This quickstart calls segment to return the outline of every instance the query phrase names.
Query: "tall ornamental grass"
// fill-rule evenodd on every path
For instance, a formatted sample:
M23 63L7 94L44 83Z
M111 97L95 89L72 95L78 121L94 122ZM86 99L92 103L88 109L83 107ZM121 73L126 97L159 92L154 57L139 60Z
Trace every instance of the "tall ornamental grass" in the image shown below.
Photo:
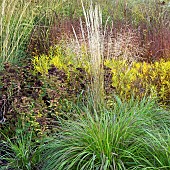
M1 10L0 17L0 59L1 67L4 62L12 62L18 59L19 55L23 56L23 52L26 47L26 41L28 41L28 38L29 34L33 27L34 17L34 13L33 15L34 8L30 9L31 5L31 1L28 1L24 2L20 0L1 0L0 7L0 12Z
M90 170L94 169L99 170L111 170L140 169L164 169L168 170L170 168L169 163L169 136L167 132L162 129L167 126L163 119L169 119L168 116L169 113L156 107L154 102L149 99L144 99L140 102L132 100L127 103L122 103L118 96L112 110L101 108L100 110L91 112L87 107L76 108L77 112L79 116L78 120L73 120L61 121L61 129L51 142L47 143L44 147L42 160L44 161L42 169L45 170Z
M103 67L104 61L104 47L105 29L103 28L102 15L102 11L98 5L93 6L92 1L90 7L88 11L85 10L84 5L82 5L85 22L85 24L83 24L82 20L80 20L81 34L82 39L80 42L73 27L73 32L75 33L75 37L77 41L79 46L81 45L81 41L83 41L86 46L87 58L86 60L88 61L90 67L91 81L91 87L92 95L96 104L97 108L97 104L103 102L104 90L104 71Z
M25 1L21 0L0 0L0 54L0 66L2 69L3 63L8 62L13 62L17 63L21 57L22 58L23 58L29 42L30 35L32 31L36 24L38 24L40 20L42 22L44 17L46 16L46 12L50 10L48 9L54 10L53 8L55 7L55 3L57 3L56 7L58 7L60 3L57 2L60 0L56 0L48 1L50 0L33 1L29 0Z

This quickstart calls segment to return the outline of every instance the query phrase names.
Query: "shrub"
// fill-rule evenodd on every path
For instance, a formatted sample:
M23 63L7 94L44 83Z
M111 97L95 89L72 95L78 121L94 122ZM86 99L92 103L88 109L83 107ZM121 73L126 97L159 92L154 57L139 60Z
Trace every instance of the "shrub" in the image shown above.
M9 126L9 131L4 133L6 136L8 132L8 137L10 137L10 134L14 132L19 118L24 123L29 122L32 127L36 132L42 134L43 130L46 125L46 122L44 125L45 112L46 106L42 99L41 92L42 84L41 80L38 79L38 77L33 75L32 72L32 67L29 63L27 64L29 65L20 67L11 65L6 63L3 72L1 72L1 87L0 96L3 96L3 98L0 98L0 106L4 116L6 119L5 123L0 125L3 132L7 130Z
M81 93L81 91L87 89L90 83L89 82L90 77L89 72L89 64L86 60L85 52L83 52L83 44L82 46L81 51L77 52L82 56L80 57L83 57L81 61L77 58L76 54L73 50L72 52L70 47L68 47L68 44L59 44L54 47L49 51L49 55L47 55L35 56L32 62L33 62L34 72L35 74L40 73L42 76L42 81L44 81L46 85L57 91L64 97L64 96L70 98L77 95ZM66 93L68 94L70 95L66 95Z
M0 120L7 120L2 124L0 124L2 131L12 137L16 127L19 118L25 123L29 123L38 136L44 135L55 130L53 125L57 123L55 120L57 115L65 116L63 115L67 113L67 101L77 101L77 96L87 89L89 82L86 76L88 75L83 68L76 67L76 65L70 65L64 60L59 60L63 55L59 55L61 51L59 49L54 52L54 59L44 55L39 58L40 59L34 61L34 67L31 62L24 66L15 66L8 63L5 64L4 69L1 73L0 78L0 105L1 111L4 115L0 115ZM45 73L44 65L48 66ZM43 57L49 58L48 60L44 60ZM48 64L51 62L53 65ZM57 67L53 66L56 65Z
M56 45L55 47L51 47L49 51L49 55L45 55L43 54L39 56L34 56L33 60L32 61L34 68L34 72L37 73L41 73L43 75L47 75L49 70L52 66L54 66L60 70L63 70L69 72L68 69L69 69L69 65L74 64L71 58L70 57L65 55L65 52L61 45Z
M130 98L131 94L134 94L136 98L141 98L146 95L150 95L154 97L158 97L159 101L165 104L169 104L170 90L169 92L170 86L170 78L169 74L170 68L170 62L168 61L161 60L153 63L139 62L134 62L130 65L124 60L117 60L113 59L105 62L105 65L111 69L112 75L112 85L115 89L116 93L120 95L121 97L126 99Z

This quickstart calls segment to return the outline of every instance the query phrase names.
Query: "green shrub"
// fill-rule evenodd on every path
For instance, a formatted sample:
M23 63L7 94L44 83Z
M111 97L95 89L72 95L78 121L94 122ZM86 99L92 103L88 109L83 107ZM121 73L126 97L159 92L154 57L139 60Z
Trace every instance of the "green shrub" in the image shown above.
M169 75L170 67L170 61L166 61L162 60L152 63L140 62L134 62L131 64L125 61L112 59L105 62L105 65L111 69L112 75L112 85L115 89L116 93L120 95L123 100L123 98L127 99L130 98L133 93L137 98L141 98L146 95L150 95L154 97L158 97L159 101L163 103L169 103L170 93L170 73Z

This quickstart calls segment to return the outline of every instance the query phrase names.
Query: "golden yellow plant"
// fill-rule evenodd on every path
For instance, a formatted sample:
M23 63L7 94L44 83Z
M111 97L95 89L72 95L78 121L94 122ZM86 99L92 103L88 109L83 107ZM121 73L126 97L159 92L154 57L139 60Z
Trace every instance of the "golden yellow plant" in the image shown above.
M152 63L140 62L134 62L130 67L127 61L123 60L117 60L114 59L110 60L106 60L105 65L111 69L112 75L112 86L116 89L116 93L118 93L122 98L126 99L130 98L132 94L137 98L141 98L146 95L150 95L158 98L160 102L167 103L169 102L170 96L170 61L166 61L162 60Z

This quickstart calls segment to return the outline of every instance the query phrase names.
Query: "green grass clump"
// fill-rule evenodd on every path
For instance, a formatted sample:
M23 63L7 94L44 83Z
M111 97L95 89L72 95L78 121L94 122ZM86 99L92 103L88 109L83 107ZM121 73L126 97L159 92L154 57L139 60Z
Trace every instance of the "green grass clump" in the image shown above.
M156 133L160 130L159 126L163 126L164 119L168 118L168 113L165 111L157 109L153 101L144 99L140 102L137 102L133 100L127 103L122 103L118 97L117 100L112 110L102 108L98 113L93 109L93 114L87 107L77 109L78 114L80 115L78 120L69 120L61 124L61 131L56 136L53 141L49 142L45 147L43 152L44 154L43 162L44 160L43 170L70 170L81 170L93 169L112 170L135 169L154 169L167 167L163 169L169 169L169 157L165 154L169 154L167 148L169 146L168 142L163 142L166 140L166 133L162 132L165 136L160 136L155 143L153 140L158 134ZM161 151L162 158L157 157ZM160 144L164 143L164 147ZM157 123L160 125L156 127Z
M146 137L142 138L138 147L141 147L142 152L139 153L140 156L144 157L144 159L140 160L140 163L146 164L150 169L159 170L159 169L168 170L170 167L170 134L169 127L165 125L162 127L163 129L156 132L146 130Z
M2 164L0 169L3 170L8 169L12 169L19 170L17 169L27 170L38 169L39 165L40 160L41 162L40 155L41 157L40 152L39 146L40 148L40 143L37 142L38 140L35 141L35 135L31 128L27 127L19 127L16 129L16 133L14 137L12 138L7 137L9 136L4 136L4 140L1 140L0 145L1 145L0 150L0 160Z

